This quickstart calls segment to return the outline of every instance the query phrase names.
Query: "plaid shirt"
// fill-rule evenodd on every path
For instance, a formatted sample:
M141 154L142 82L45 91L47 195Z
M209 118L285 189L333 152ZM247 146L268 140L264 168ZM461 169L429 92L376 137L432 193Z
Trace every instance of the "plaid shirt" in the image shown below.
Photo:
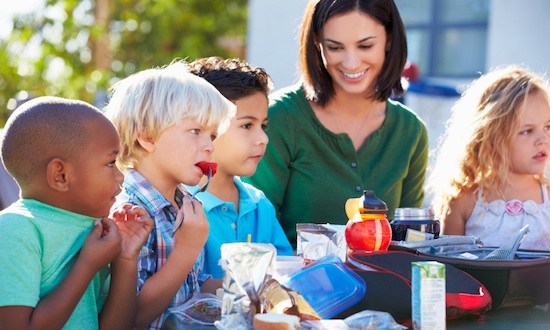
M138 292L148 278L157 272L166 261L174 246L175 241L172 235L174 224L178 210L163 196L137 171L130 169L125 174L122 193L117 198L116 207L124 203L128 203L142 206L148 213L155 223L151 233L141 250L138 260ZM204 252L201 252L194 266L172 301L168 308L181 305L187 301L195 294L200 292L200 285L211 275L201 274L204 262ZM149 329L160 329L168 315L167 309L150 325ZM180 202L184 195L190 192L181 184L175 192L176 201Z

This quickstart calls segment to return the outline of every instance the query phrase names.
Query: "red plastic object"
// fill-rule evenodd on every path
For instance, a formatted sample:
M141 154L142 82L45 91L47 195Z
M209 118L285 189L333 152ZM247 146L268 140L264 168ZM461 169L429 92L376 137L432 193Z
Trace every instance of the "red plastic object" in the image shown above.
M352 220L348 221L345 231L346 242L351 250L364 250L368 251L383 250L387 250L390 244L392 235L391 227L384 214L369 214L368 217L363 217L367 214L362 214L360 219Z
M202 161L196 164L201 168L201 169L204 175L208 175L209 169L213 170L212 171L212 176L214 176L217 170L217 163L213 162L210 162Z
M392 236L392 231L391 226L387 218L387 207L386 203L376 197L374 191L370 190L364 190L364 194L359 201L363 203L359 207L359 213L355 213L353 217L348 222L346 226L345 233L346 242L351 250L363 250L370 251L387 250L390 244Z

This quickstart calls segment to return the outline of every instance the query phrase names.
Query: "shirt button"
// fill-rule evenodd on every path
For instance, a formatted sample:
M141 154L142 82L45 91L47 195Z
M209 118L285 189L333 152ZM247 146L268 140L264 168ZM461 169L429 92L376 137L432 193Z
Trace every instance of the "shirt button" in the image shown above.
M222 206L221 209L222 212L227 212L228 211L228 207L226 206Z
M355 162L351 162L351 164L350 164L352 168L356 168L357 167L357 163Z
M360 192L362 188L360 186L356 186L355 189L357 192Z
M232 228L235 229L237 228L237 225L234 221L231 225Z

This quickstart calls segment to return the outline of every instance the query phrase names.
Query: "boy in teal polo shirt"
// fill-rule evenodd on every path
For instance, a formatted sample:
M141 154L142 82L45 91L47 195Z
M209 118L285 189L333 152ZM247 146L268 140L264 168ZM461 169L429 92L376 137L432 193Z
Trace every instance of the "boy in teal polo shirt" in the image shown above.
M190 64L190 71L208 81L237 106L237 114L231 121L228 130L214 141L215 149L212 160L218 164L216 175L213 176L206 192L197 194L202 201L210 226L210 231L205 247L205 272L211 274L215 278L221 278L223 274L218 262L221 256L221 245L225 243L240 242L271 243L276 247L278 255L293 255L293 250L276 217L274 207L261 191L241 181L240 177L253 175L258 163L264 155L268 141L265 131L267 124L268 95L272 87L271 77L261 68L253 67L244 61L233 59L224 60L218 57L211 57L196 60ZM196 191L198 186L189 190Z

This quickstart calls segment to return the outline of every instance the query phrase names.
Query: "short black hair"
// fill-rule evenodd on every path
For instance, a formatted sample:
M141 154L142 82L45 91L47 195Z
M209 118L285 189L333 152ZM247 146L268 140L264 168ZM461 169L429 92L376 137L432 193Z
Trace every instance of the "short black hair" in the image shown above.
M401 96L404 92L401 82L401 77L407 58L407 45L405 29L397 8L393 0L319 0L310 2L307 7L301 25L301 33L299 49L299 55L302 72L303 82L308 99L315 101L324 107L335 94L332 78L323 64L320 50L315 43L320 38L324 25L329 18L354 11L363 12L377 21L384 26L387 35L391 40L390 47L387 52L384 63L376 83L377 88L374 96L375 100L384 101L392 95Z
M79 157L84 146L93 142L93 132L87 126L92 120L103 117L108 122L101 111L86 102L55 97L38 97L27 102L17 108L9 118L4 129L4 134L1 143L1 150L2 160L6 169L14 178L22 189L29 184L34 178L42 173L45 175L48 162L53 158L72 159Z
M271 78L263 68L253 66L243 60L235 58L225 59L215 56L210 57L201 58L189 63L189 71L194 74L205 79L221 92L221 94L231 101L235 101L259 91L267 96L271 91L273 87L273 83Z

